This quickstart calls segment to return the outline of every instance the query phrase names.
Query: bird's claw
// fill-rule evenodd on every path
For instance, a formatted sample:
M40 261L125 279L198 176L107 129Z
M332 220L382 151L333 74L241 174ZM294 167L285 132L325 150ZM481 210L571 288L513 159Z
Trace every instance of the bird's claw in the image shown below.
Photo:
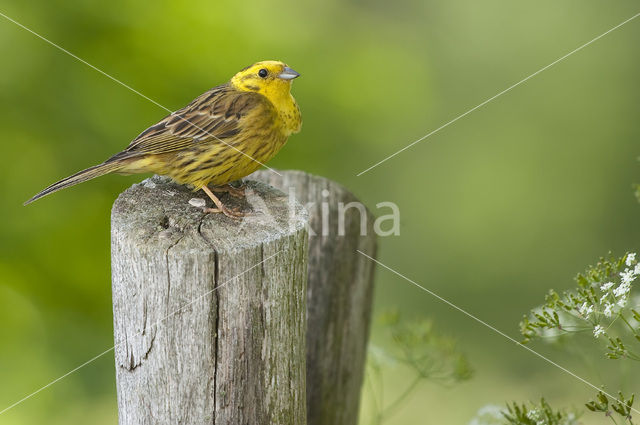
M207 214L212 213L221 213L230 218L237 220L247 215L248 214L240 210L240 208L228 208L223 206L223 208L203 208L203 212Z
M245 189L244 185L238 186L240 187L235 187L230 184L225 184L227 185L213 187L211 190L218 193L227 193L231 196L235 198L241 199L245 197Z

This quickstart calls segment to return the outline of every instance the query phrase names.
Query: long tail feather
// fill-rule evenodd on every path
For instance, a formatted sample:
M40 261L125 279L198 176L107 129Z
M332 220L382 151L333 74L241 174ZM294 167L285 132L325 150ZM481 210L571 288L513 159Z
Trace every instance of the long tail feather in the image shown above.
M109 173L116 171L122 168L123 164L119 162L115 161L113 162L106 162L86 169L78 172L49 186L25 202L24 201L24 206L36 200L54 192Z

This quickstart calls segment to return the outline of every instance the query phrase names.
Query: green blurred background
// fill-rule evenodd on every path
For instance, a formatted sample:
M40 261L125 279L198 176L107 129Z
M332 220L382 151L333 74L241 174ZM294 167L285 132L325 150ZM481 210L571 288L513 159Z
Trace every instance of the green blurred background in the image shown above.
M285 169L300 169L334 179L349 187L375 212L376 202L395 201L401 209L401 236L380 239L380 260L516 338L521 315L540 302L549 288L570 288L574 274L610 250L617 254L640 248L637 204L631 184L640 181L637 159L640 134L640 19L630 23L359 178L357 173L638 12L638 1L546 0L536 2L449 0L241 1L144 2L42 1L1 3L1 11L174 111L257 59L282 59L302 74L292 89L303 111L304 127L269 165ZM0 405L2 409L113 345L109 253L109 209L117 194L142 177L107 176L23 207L22 202L51 182L100 161L126 146L130 139L165 115L163 110L0 17L0 126L2 141L0 235ZM450 389L424 384L388 424L466 424L482 404L547 397L553 405L580 405L595 391L386 271L377 270L376 314L394 306L411 316L431 317L445 333L456 338L476 369L475 379ZM0 424L114 424L117 418L113 358L110 353L0 416ZM617 389L619 372L602 367L599 374L577 359L539 344L535 347L591 381ZM411 377L409 371L389 370L385 392L392 397ZM370 396L365 390L362 418L369 418ZM372 337L376 343L385 344L376 325Z

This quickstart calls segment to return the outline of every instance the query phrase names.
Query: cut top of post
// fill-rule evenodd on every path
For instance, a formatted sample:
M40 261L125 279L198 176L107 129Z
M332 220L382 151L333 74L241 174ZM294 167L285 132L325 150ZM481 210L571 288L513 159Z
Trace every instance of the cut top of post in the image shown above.
M297 202L287 199L287 195L265 184L251 181L245 184L245 197L241 201L225 193L221 198L227 206L239 207L248 214L236 220L219 213L203 213L203 200L208 207L211 202L202 191L195 192L164 177L154 176L124 191L115 202L112 211L112 225L130 238L136 238L141 244L164 245L168 248L180 244L182 249L213 249L217 252L231 252L280 239L286 235L295 233L307 223L308 215L305 209Z

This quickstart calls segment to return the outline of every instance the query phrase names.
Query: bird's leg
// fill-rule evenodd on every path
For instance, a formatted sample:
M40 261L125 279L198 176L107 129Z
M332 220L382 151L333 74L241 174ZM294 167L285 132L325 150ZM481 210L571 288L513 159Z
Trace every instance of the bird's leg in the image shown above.
M230 184L226 184L221 186L215 186L210 190L217 193L227 193L235 198L241 199L245 197L245 193L244 184L239 187L235 187Z
M245 215L246 214L236 209L231 209L226 207L213 193L206 185L201 188L213 202L217 208L204 208L204 213L216 213L221 212L228 217L236 219Z

